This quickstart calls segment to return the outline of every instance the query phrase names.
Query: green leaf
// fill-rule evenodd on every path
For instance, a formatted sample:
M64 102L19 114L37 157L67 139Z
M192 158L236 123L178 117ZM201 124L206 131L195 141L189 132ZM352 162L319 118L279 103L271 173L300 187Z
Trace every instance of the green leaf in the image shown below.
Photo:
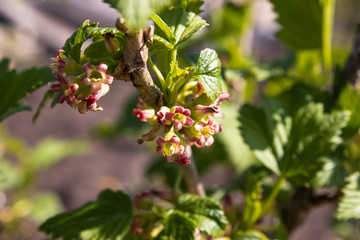
M205 0L172 0L172 6L177 7L182 7L188 12L193 12L197 14L201 13L203 11L199 8L203 5L204 1Z
M4 120L8 117L16 113L24 111L32 111L32 108L30 106L26 106L19 102L20 103L15 104L7 109L5 113L0 116L0 122Z
M155 35L154 34L153 41L150 45L149 43L149 56L150 56L155 53L159 51L166 50L168 51L169 50L173 49L173 45L163 38L159 36Z
M255 107L248 104L246 104L241 107L240 112L240 128L241 134L245 142L250 148L253 152L257 159L268 168L275 173L279 175L280 171L276 158L272 151L271 145L272 139L271 135L266 125L266 121L264 112L260 109Z
M342 143L341 133L341 129L344 128L349 118L349 112L335 112L331 114L324 114L322 104L309 103L309 104L299 109L294 119L290 138L285 149L289 149L281 161L281 169L287 177L297 177L299 182L304 181L299 177L311 178L316 172L320 170L323 164L320 158L332 154L338 145Z
M18 168L8 160L3 158L0 158L0 192L2 192L15 187L19 185L23 180L23 177L19 168Z
M17 112L27 110L32 110L29 106L22 105L20 101L26 96L30 93L36 90L53 79L50 68L46 67L40 68L33 68L27 69L19 73L14 70L9 70L8 66L9 60L5 59L0 62L0 87L3 91L0 103L0 121L13 114Z
M325 158L323 159L324 163L323 168L319 171L316 174L313 180L312 181L312 186L315 188L324 188L337 187L341 187L345 185L345 178L349 175L348 172L342 164L340 159L336 157L332 157L334 158Z
M32 122L35 123L39 116L41 111L45 106L47 101L52 99L54 99L55 92L50 89L43 95L43 98L40 103L32 119ZM57 96L56 99L57 101Z
M182 239L195 240L194 234L197 226L195 221L184 213L180 211L172 210L170 210L168 215L165 218L163 222L164 224L164 231L167 236L169 236L169 239L173 240Z
M214 39L221 39L225 37L232 36L240 37L243 36L247 29L250 27L252 19L252 1L247 1L240 4L236 4L231 2L226 2L224 7L218 9L212 12L211 17L212 21L211 22L211 33Z
M87 61L88 61L92 64L97 65L102 62L103 63L105 63L108 67L107 73L111 73L115 70L119 63L119 59L115 59L109 52L106 47L105 42L105 40L101 40L91 43L84 51L84 56L85 56Z
M177 8L175 9L167 10L160 15L161 19L157 19L154 21L156 24L160 23L160 27L158 24L158 28L155 29L155 33L161 37L162 37L171 43L175 47L190 38L204 27L207 26L206 21L196 14L192 12L187 12L182 8ZM169 29L173 33L171 34L169 33ZM172 38L175 37L175 39Z
M174 34L167 24L156 14L154 12L151 17L152 17L152 19L157 26L158 28L161 32L165 39L174 46L176 43L176 38Z
M207 96L213 101L215 101L222 91L222 87L220 79L221 69L221 63L216 52L211 49L205 49L200 52L196 63L194 77L199 79L204 89Z
M221 207L219 203L212 199L211 198L188 194L184 194L179 197L175 209L176 209L185 213L194 221L196 222L196 227L214 237L219 237L223 235L225 231L227 224L227 220Z
M280 174L288 178L292 183L302 185L311 180L317 171L321 170L324 163L321 158L334 154L337 146L342 143L341 132L349 118L349 113L345 111L341 112L336 112L329 114L324 112L322 104L309 101L309 95L296 88L276 98L262 97L263 110L247 105L243 106L240 111L241 133L245 141L253 151L258 160L275 173Z
M124 40L122 42L126 43L125 42L125 38L124 34L117 29L116 28L112 28L94 27L87 27L86 30L88 35L94 37L100 37L106 34L110 34L115 35L119 38Z
M240 231L235 233L235 238L234 236L233 240L269 240L264 234L256 230L249 230L247 231Z
M55 239L62 238L63 240L82 239L82 237L87 236L86 239L93 239L106 240L119 239L126 234L130 226L132 218L132 203L130 197L120 191L104 190L99 195L96 201L88 203L81 207L75 210L57 215L49 219L40 226L40 230L51 235Z
M347 137L351 137L355 134L357 133L360 128L360 112L358 111L360 108L360 98L359 94L356 89L353 89L350 85L350 84L345 85L342 90L338 99L338 104L342 110L348 110L351 112L350 119L345 129L344 130L344 136Z
M304 49L308 49L321 48L322 44L322 9L320 0L271 0L275 11L278 15L278 21L282 28L277 34L278 38L284 42L287 45L297 50Z
M92 37L87 30L88 28L92 28L97 27L98 23L91 23L91 25L89 20L87 20L83 22L82 26L75 31L70 38L67 39L62 49L65 51L66 56L69 56L74 59L79 63L80 63L80 59L81 51L82 46L85 41Z
M253 154L247 145L242 138L240 134L233 134L238 131L239 123L237 119L238 115L236 111L234 111L237 107L229 101L221 104L221 109L226 117L222 119L222 122L224 130L218 134L218 138L222 141L229 156L229 160L233 163L238 172L244 171L246 169L255 162L255 158ZM223 156L220 158L224 158ZM241 154L238 153L241 152Z
M245 189L245 209L243 215L243 221L242 223L244 228L242 229L248 229L252 227L254 223L258 220L262 213L262 206L261 202L262 196L262 189L258 176L257 176L250 171L247 172L247 177Z
M321 55L319 51L315 49L316 50L306 50L298 51L296 55L296 67L297 75L302 81L310 83L322 83L321 75L322 73L322 62Z
M37 169L42 169L47 168L62 159L66 157L71 156L85 152L88 148L88 144L83 141L64 141L58 140L51 138L46 138L37 143L35 147L33 147L31 152L28 156L29 158Z
M338 219L344 220L355 219L359 219L360 217L360 173L356 172L351 175L347 180L347 184L343 190L344 195L340 201L335 217Z
M39 194L38 194L31 199L31 205L32 203L31 211L29 215L29 217L36 221L38 223L40 223L44 221L54 215L58 213L62 210L62 207L61 200L52 193L49 193L43 192Z
M131 31L135 32L140 29L144 28L148 20L150 20L150 17L153 12L160 12L170 4L171 0L103 0L103 2L111 4L110 6L118 10L126 21Z

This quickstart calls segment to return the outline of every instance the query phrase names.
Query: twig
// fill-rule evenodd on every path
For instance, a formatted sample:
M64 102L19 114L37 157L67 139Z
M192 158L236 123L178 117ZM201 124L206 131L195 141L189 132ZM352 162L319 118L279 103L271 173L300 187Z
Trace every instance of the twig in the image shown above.
M192 157L192 153L191 148L192 147L188 146L186 148L186 153L188 157L191 161L190 163L182 166L182 171L185 182L190 193L195 194L202 196L206 196L205 190L203 185L200 180L196 167L195 163Z
M131 81L138 91L143 101L148 105L158 111L163 104L162 94L159 88L155 85L146 65L148 57L148 48L146 44L148 42L152 42L154 30L153 26L149 26L144 30L141 29L135 33L130 32L123 18L118 18L116 25L117 29L125 34L126 44L125 52L123 57L114 73L114 78L120 80Z

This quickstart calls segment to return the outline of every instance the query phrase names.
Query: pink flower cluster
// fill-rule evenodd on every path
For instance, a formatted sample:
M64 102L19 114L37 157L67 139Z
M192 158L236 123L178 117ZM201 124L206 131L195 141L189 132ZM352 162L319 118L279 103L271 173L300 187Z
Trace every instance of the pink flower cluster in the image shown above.
M227 92L223 92L213 104L208 106L197 104L191 105L187 108L178 105L170 108L163 106L157 113L149 107L140 99L138 102L138 108L133 110L133 114L137 116L141 121L150 122L153 126L152 130L148 133L144 134L140 142L147 141L151 141L157 138L156 142L157 144L156 152L161 156L165 156L168 162L175 162L182 166L190 162L185 150L186 146L190 146L194 145L199 148L211 146L214 141L213 135L222 130L221 126L214 118L222 116L219 106L223 100L229 100L231 95ZM160 134L165 131L164 135Z
M100 111L103 109L96 102L109 91L109 86L113 81L113 77L107 74L106 73L108 66L102 62L98 66L94 67L88 62L82 65L78 64L74 59L66 58L64 50L59 50L56 58L52 59L51 69L53 75L59 81L54 83L49 83L50 89L60 93L58 97L58 102L61 103L66 102L75 109L77 109L80 113L84 114L90 111ZM82 72L79 75L78 72Z

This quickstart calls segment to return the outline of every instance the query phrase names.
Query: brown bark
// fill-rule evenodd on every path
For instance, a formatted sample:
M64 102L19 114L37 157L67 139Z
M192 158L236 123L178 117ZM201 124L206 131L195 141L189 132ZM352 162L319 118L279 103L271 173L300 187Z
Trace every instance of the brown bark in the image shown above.
M119 18L116 23L117 29L125 34L126 42L126 46L124 56L114 73L114 78L120 80L131 81L138 91L143 101L149 106L158 111L163 104L162 94L159 88L155 85L151 76L147 68L148 51L147 42L152 42L154 30L153 26L149 26L144 30L140 29L137 33L132 33L129 31L123 18Z

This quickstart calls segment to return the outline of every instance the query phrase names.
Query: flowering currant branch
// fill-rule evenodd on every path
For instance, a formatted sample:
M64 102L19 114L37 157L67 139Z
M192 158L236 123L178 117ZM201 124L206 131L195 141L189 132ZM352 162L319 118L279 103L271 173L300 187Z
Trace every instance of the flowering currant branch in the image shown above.
M183 20L196 19L194 26L191 22L187 22L183 33L173 32L160 17L154 14L154 21L161 32L165 32L170 36L163 38L156 34L154 26L149 26L135 31L129 28L126 21L122 18L118 18L116 22L116 28L100 28L86 20L82 25L65 44L63 49L59 51L57 57L52 59L51 69L58 82L49 84L52 90L59 92L57 100L61 103L66 102L81 113L103 110L96 102L108 92L113 80L131 81L139 93L137 108L132 111L139 119L152 125L151 130L142 136L137 142L141 143L148 141L156 141L156 151L160 156L164 156L168 162L175 162L182 166L190 163L191 145L200 148L212 146L214 139L213 135L223 130L217 119L223 115L220 109L220 103L230 98L230 94L222 90L220 75L221 64L214 50L208 49L201 51L195 65L183 68L179 68L177 49L178 44L186 40L207 24L198 16L186 17L189 13L180 8L171 10L177 12L186 18ZM182 168L189 188L200 185L191 191L201 195L205 194L194 166ZM161 49L167 53L168 68L164 70L158 66L149 59L149 48L152 55ZM147 62L159 77L160 90L154 82L147 67ZM89 38L93 38L92 43L81 54L81 46Z

